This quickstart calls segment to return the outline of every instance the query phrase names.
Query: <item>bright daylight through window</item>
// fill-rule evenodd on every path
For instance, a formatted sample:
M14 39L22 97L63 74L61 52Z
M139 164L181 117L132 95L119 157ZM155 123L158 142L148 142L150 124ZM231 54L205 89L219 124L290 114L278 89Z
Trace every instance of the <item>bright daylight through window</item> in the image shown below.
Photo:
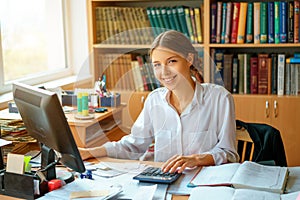
M16 80L27 80L28 83L38 83L41 78L45 81L46 80L58 78L67 68L65 45L65 38L63 6L63 0L1 0L0 3L0 46L0 58L2 58L0 61L0 88L4 88L12 82Z

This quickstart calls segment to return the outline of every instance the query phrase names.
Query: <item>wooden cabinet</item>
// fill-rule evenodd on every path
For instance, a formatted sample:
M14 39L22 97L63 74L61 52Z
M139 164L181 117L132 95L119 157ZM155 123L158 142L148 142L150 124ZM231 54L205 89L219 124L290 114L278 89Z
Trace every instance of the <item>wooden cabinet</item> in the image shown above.
M238 119L247 122L265 123L270 125L276 128L280 131L284 146L288 164L288 166L300 166L300 161L298 153L300 151L300 144L299 146L300 138L300 125L299 121L300 113L300 98L296 96L255 95L234 95L235 104L236 108L236 119Z

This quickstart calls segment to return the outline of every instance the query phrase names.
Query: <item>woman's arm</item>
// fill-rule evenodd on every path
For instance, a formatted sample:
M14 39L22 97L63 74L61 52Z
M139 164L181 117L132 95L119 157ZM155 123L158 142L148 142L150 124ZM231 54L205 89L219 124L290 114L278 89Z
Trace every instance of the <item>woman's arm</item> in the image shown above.
M107 156L107 154L106 149L102 146L98 147L90 148L81 148L79 147L78 149L80 153L82 160L85 160L90 158L101 157Z

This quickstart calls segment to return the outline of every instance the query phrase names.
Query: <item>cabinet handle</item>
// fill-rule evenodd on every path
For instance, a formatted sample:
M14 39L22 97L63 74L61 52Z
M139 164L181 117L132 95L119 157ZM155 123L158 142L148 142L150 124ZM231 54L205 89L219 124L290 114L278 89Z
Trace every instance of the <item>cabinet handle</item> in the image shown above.
M269 102L267 101L266 100L265 111L266 118L269 118Z
M276 119L278 115L277 108L277 104L278 104L276 100L274 102L274 116Z

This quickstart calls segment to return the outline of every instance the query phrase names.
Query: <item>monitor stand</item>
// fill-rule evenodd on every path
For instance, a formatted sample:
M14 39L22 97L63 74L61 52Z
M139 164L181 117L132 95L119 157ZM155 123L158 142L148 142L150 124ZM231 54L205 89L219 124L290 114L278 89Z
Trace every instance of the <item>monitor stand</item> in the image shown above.
M43 173L47 181L48 180L49 181L55 179L59 179L65 181L65 183L69 183L73 181L74 179L74 174L65 170L60 170L56 171L56 167L55 154L54 150L50 148L43 144L41 146L41 152L42 150L41 157L41 169L46 169Z

